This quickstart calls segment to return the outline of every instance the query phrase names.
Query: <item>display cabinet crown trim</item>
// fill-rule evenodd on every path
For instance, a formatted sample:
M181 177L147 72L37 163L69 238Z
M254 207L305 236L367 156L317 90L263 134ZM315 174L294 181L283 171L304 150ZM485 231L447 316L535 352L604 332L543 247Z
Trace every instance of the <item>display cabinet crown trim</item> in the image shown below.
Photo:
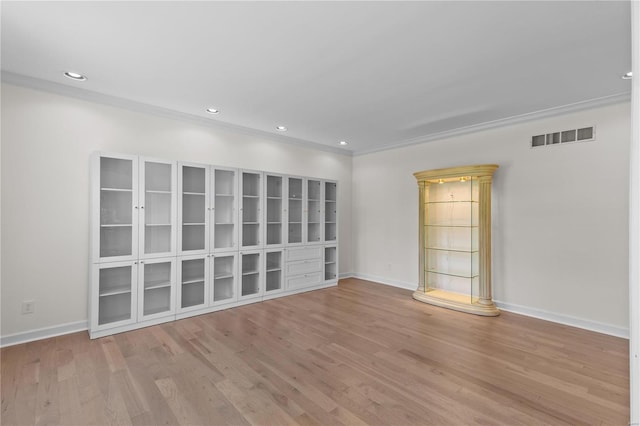
M494 164L484 164L482 165L472 165L438 169L422 171L414 173L415 178L419 181L422 181L436 179L443 179L470 176L492 176L495 171L499 166Z

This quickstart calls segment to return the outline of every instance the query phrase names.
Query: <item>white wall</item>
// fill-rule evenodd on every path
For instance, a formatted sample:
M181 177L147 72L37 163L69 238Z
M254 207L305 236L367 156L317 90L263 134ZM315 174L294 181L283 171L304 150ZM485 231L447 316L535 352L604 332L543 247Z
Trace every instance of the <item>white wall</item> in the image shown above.
M87 320L87 306L89 222L89 159L92 152L99 150L270 171L287 174L302 175L339 180L340 227L339 234L341 271L351 271L351 179L352 157L306 148L181 121L168 119L26 88L2 84L1 204L2 298L2 336ZM35 299L35 314L20 315L21 301Z
M500 166L494 177L493 196L493 298L514 310L621 335L628 333L628 163L630 128L629 104L625 103L451 138L398 149L354 157L353 166L353 272L358 276L415 289L418 283L417 184L412 174L417 171L470 164L496 163ZM596 141L530 149L531 135L582 127L596 125Z

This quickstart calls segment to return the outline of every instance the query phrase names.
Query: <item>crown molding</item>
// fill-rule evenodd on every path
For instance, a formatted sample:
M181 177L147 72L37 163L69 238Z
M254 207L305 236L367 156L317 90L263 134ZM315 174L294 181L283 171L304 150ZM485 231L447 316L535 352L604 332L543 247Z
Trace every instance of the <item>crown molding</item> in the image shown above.
M630 101L631 96L630 91L541 110L435 133L420 136L390 143L383 147L353 151L306 140L280 135L182 112L96 92L6 71L2 71L1 76L2 82L15 85L49 92L88 101L176 120L187 121L195 124L262 138L291 145L349 156L358 156L400 148L496 128L508 126L549 117Z
M1 71L1 82L14 85L43 91L128 110L157 116L165 118L186 121L198 125L205 126L217 129L235 132L246 135L258 137L281 143L349 156L353 155L352 151L341 148L326 145L306 140L271 133L243 126L237 125L161 107L71 86L40 79L6 71Z
M436 133L421 136L404 140L389 144L385 147L366 150L361 150L354 152L353 156L358 156L410 146L447 138L464 135L481 131L503 127L531 121L595 108L630 101L631 97L631 92L626 92L555 107L496 120L476 124Z

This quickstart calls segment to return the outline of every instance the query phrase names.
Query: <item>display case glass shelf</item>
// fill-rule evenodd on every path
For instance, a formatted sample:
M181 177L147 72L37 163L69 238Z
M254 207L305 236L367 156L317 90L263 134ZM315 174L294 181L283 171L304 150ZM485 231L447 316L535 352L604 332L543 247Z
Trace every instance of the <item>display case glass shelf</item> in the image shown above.
M498 316L499 312L491 298L491 188L492 176L498 165L477 165L425 171L414 174L419 184L419 241L420 285L413 298L428 303L465 312L488 316Z

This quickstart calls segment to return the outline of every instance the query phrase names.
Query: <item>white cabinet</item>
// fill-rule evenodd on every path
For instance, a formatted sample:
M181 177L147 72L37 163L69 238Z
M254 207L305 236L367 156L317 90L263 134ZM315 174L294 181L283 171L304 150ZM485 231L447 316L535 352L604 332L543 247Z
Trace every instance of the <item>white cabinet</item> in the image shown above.
M142 321L166 317L170 317L175 315L176 299L176 260L174 256L169 258L158 258L141 260L138 265L138 321Z
M185 255L209 253L209 186L210 182L209 173L209 166L189 163L179 163L178 185L180 192L180 201L178 205L178 240L179 254Z
M94 263L107 261L111 262L137 259L138 252L138 158L134 156L116 155L97 155L93 157L92 196L92 258Z
M304 179L300 177L295 177L289 176L287 179L288 183L287 208L288 213L287 216L287 245L299 245L303 244L306 238L303 232L305 230L305 226L303 222L304 214Z
M324 184L324 242L333 242L337 241L337 183L332 181L325 181Z
M236 169L229 169L212 167L211 172L213 193L210 210L212 223L212 233L210 237L211 251L214 252L238 250L238 228L237 223L238 199L237 195L238 183L238 173Z
M239 253L240 273L240 290L239 299L241 300L254 298L262 296L263 292L263 256L264 252L260 250L253 250L251 251L244 251Z
M264 294L276 294L282 292L284 289L284 282L285 272L284 267L285 257L285 253L284 249L267 249L265 252L265 283Z
M239 231L240 247L243 249L256 249L261 246L262 204L262 173L257 171L240 170L241 188L241 195L240 220L241 226Z
M116 327L129 325L137 321L136 309L137 293L137 279L138 263L134 261L123 261L92 265L92 286L90 298L91 313L90 318L90 329L92 333Z
M153 159L141 158L139 164L140 171L139 182L140 191L139 198L139 211L140 223L139 242L140 258L147 258L175 256L176 250L176 172L175 162Z
M265 196L265 235L263 238L265 247L282 247L285 242L285 218L284 213L286 180L282 175L278 175L265 173L264 177L265 183L265 188L264 192Z
M237 284L238 266L238 252L230 252L217 254L210 257L212 281L211 306L221 305L236 302L238 298Z
M299 247L287 249L286 276L286 290L298 290L307 287L316 286L323 282L323 246L312 246L310 247Z
M324 281L338 280L338 267L337 250L337 246L324 246Z
M308 243L321 243L323 239L322 232L322 226L323 224L321 214L322 192L322 183L320 180L310 179L306 179L307 185L306 207L305 211L306 215L306 222L307 230L306 235Z
M209 263L210 255L193 255L191 256L184 256L178 259L178 268L177 281L178 285L177 300L177 312L181 313L203 309L209 305Z
M94 338L155 324L336 284L338 274L337 251L337 182L313 178L143 157L132 155L97 153L92 158L90 257L91 279L89 294L90 336Z

